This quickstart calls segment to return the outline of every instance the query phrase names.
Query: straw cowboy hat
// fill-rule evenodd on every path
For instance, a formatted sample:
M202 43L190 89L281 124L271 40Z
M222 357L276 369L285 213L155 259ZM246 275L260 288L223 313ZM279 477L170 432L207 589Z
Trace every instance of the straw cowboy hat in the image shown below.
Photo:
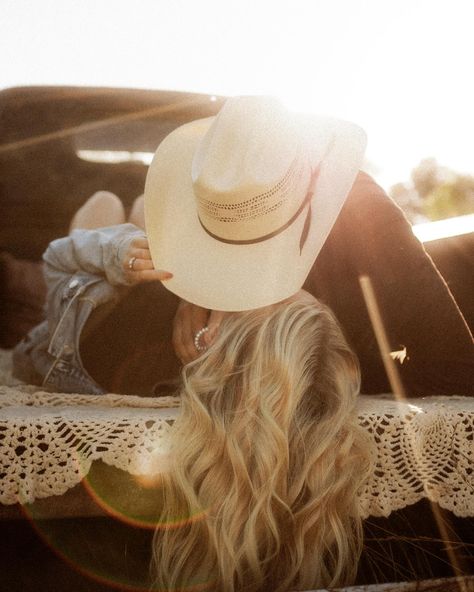
M301 288L336 219L361 165L366 142L365 132L352 123L327 118L303 116L288 111L275 99L267 97L237 97L228 100L217 116L194 121L178 128L168 135L158 147L148 172L145 187L145 215L147 236L155 267L173 272L173 278L165 283L168 289L186 300L209 309L236 311L256 308L280 301L294 294Z

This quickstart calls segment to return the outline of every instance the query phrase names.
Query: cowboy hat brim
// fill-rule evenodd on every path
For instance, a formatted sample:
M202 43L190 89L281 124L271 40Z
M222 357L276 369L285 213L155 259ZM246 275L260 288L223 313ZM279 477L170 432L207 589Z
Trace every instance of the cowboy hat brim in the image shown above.
M258 308L278 302L293 295L301 288L336 219L358 172L365 146L365 134L359 127L347 122L325 119L301 118L301 135L311 162L320 169L315 191L311 204L311 215L308 235L300 253L300 241L307 216L304 212L284 230L270 239L252 244L229 244L215 239L204 230L198 216L191 175L194 152L215 118L211 117L186 124L176 129L163 140L156 152L148 172L145 187L145 211L146 231L155 268L170 271L174 276L164 284L169 290L185 300L211 310L238 311ZM334 152L334 141L344 130L348 132L346 142L337 144ZM326 153L330 145L333 155Z

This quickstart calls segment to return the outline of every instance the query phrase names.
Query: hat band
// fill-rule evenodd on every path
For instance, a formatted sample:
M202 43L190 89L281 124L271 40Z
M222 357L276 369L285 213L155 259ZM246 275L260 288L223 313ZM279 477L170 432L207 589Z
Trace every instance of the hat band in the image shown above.
M308 213L302 231L300 239L300 255L308 235L311 222L311 201L314 194L316 181L319 174L320 167L319 165L314 169L312 169L309 187L304 199L295 214L283 225L274 231L265 235L252 239L236 240L224 238L213 233L206 227L198 215L199 222L207 234L218 241L228 244L241 245L246 245L259 243L270 239L276 236L293 224L300 215L306 206L308 206Z

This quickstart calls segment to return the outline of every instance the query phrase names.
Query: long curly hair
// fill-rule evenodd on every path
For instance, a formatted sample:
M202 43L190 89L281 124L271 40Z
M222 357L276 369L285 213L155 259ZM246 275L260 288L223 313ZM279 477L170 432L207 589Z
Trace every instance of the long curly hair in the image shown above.
M164 500L163 511L154 535L152 567L156 588L162 590L271 591L276 592L346 584L354 578L362 543L362 524L356 495L369 470L369 450L356 416L355 405L360 383L358 364L331 312L318 301L280 303L261 309L232 314L223 321L218 337L212 347L196 361L184 367L181 391L182 410L174 426L170 470L164 477Z

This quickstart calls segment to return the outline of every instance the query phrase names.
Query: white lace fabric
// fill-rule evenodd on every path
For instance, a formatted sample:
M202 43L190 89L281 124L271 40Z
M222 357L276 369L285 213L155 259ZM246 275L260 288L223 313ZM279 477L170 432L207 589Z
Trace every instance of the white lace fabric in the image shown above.
M109 394L100 396L42 392L36 387L26 385L0 386L0 504L30 503L37 499L62 494L79 483L87 474L93 461L98 460L134 475L151 475L166 469L169 435L179 410L179 399L172 397L147 398ZM375 469L359 496L363 515L387 516L393 511L427 498L459 516L474 516L474 397L436 397L413 399L399 404L390 397L360 396L357 414L370 442Z

